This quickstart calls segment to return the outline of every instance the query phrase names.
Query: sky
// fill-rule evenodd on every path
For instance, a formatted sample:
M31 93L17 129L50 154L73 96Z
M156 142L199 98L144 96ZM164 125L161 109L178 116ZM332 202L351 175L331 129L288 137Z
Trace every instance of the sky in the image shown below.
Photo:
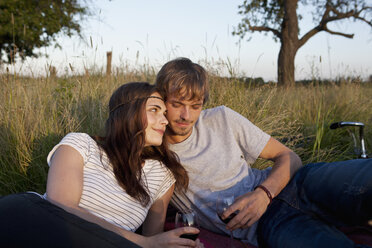
M59 36L58 41L62 46L62 50L51 47L41 49L41 52L49 54L48 58L28 59L14 70L44 75L49 64L55 66L60 74L82 72L84 68L105 68L107 50L113 52L113 67L123 67L138 68L146 64L157 70L166 62L177 57L187 57L222 75L228 76L232 74L236 76L261 77L267 80L277 80L277 59L280 43L274 41L271 34L253 33L250 40L245 39L241 40L231 34L242 18L238 13L238 7L244 0L190 0L186 1L170 0L160 0L156 1L146 0L93 0L94 7L96 14L83 24L83 40L77 37L69 38ZM372 30L366 23L348 21L344 21L328 26L334 30L355 34L354 39L350 39L321 32L309 40L297 53L295 62L296 70L296 79L351 77L359 76L366 78L372 75ZM314 26L310 16L305 15L309 9L301 9L306 18L299 24L302 34ZM372 0L366 1L372 4ZM74 68L72 72L70 65Z

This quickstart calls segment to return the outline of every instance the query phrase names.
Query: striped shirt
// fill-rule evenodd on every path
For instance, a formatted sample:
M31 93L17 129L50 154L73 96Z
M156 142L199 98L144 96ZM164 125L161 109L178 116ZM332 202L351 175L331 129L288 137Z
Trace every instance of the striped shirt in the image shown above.
M53 154L60 145L66 145L70 146L79 152L84 161L83 178L83 188L79 206L93 214L125 230L134 231L143 223L153 202L164 195L175 182L173 175L162 163L156 160L146 160L142 170L142 175L143 185L147 185L150 198L149 204L144 208L140 202L128 195L124 189L117 183L112 167L106 154L99 148L97 144L88 134L82 133L68 133L50 152L47 158L48 165L50 166Z

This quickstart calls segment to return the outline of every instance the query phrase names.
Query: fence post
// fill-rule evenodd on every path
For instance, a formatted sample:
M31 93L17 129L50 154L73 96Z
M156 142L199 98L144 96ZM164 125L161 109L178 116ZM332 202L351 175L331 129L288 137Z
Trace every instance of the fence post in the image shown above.
M55 66L50 66L49 69L50 76L51 78L55 78L57 73L56 68Z
M106 76L110 76L111 74L111 69L112 55L112 51L108 52L107 53L107 63L106 72Z

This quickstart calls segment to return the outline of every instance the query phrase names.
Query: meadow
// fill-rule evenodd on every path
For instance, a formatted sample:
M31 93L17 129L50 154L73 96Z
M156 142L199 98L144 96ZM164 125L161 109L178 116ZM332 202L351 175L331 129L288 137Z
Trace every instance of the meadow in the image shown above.
M107 102L112 92L121 84L132 81L145 81L154 82L156 72L149 70L128 70L115 72L110 76L98 73L75 76L24 77L5 73L0 75L0 147L0 195L31 190L41 193L45 192L48 167L46 158L50 150L68 132L85 132L89 134L101 134L107 114ZM304 164L321 161L334 161L355 158L353 145L350 137L346 128L330 130L328 125L337 121L360 121L367 125L365 132L367 148L371 154L372 148L372 83L343 81L323 83L314 80L307 84L300 84L294 87L285 89L272 84L263 84L259 85L232 77L222 77L211 75L210 80L211 98L204 108L225 105L240 113L262 129L287 145L300 155ZM270 162L258 160L253 166L259 168L270 166Z

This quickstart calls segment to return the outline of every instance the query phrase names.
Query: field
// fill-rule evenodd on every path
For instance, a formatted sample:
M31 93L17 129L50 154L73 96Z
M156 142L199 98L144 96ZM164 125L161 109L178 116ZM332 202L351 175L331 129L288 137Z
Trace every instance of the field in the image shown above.
M129 71L117 73L108 77L99 73L93 75L31 78L8 74L0 75L1 88L0 99L0 195L31 190L44 193L48 168L46 161L46 157L51 148L68 132L85 132L91 134L101 133L107 113L107 102L113 90L123 83L133 81L154 81L155 73L147 71ZM330 130L329 125L336 121L360 121L367 125L365 132L367 147L371 153L372 147L372 83L352 83L347 81L325 84L315 81L306 85L302 84L292 88L285 89L279 88L272 84L257 85L234 78L224 78L213 75L210 79L211 87L211 97L205 108L221 105L225 105L237 111L261 128L297 152L305 163L321 161L334 161L355 158L352 141L346 129ZM254 167L263 168L271 164L260 160L255 163Z

